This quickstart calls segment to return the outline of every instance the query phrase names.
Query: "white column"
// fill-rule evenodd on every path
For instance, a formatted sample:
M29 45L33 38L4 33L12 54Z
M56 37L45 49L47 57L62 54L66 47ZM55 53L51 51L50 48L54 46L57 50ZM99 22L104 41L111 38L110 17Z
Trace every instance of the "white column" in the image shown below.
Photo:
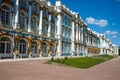
M100 54L103 54L104 53L102 47L100 50Z
M49 21L48 32L48 37L50 37L51 33L50 35L51 29L51 14L49 14Z
M80 28L79 26L79 42L81 38L81 33Z
M80 25L78 29L79 33L79 42L80 40Z
M57 18L55 17L55 38L57 38ZM55 15L54 15L55 16Z
M13 21L14 20L12 27L13 25L13 29L16 29L18 26L18 21L19 15L18 17L19 13L19 0L16 0L15 7L15 17L13 17ZM12 45L13 51L11 52L14 52L14 48L18 49L16 48L19 46L15 46L14 42L15 34L13 32L13 40ZM16 55L14 53L14 59L16 59ZM11 18L12 14L11 16L10 14L10 20ZM12 21L12 20L11 19L11 21Z
M78 42L78 24L76 24L76 39Z
M100 39L100 54L101 54L105 53L103 51L103 40L101 36Z
M77 54L79 57L79 44L77 44Z
M77 55L79 52L79 46L78 42L79 38L79 28L77 23L76 25L76 34L77 46L76 45L77 49Z
M29 15L28 19L29 17L28 22L28 32L31 32L31 23L32 11L32 2L29 2L29 13L28 17Z
M57 25L58 29L57 27L57 33L58 43L57 52L57 56L61 56L60 55L62 51L62 40L61 42L62 38L61 40L62 32L62 24L61 26L62 22L62 18L61 13L58 13L57 17L58 21L57 19Z
M18 17L19 13L19 0L16 0L15 9L15 19L14 28L15 30L18 26L18 19L19 15Z
M80 45L80 53L82 53L82 45Z
M39 35L42 35L42 28L43 16L43 9L41 7L40 13L39 26Z
M81 28L81 40L83 43L83 28Z
M118 56L119 54L119 49L117 45L117 51L116 52Z
M75 36L74 33L75 23L76 22L72 21L72 35L71 39L72 43L71 46L72 51L71 49L71 55L74 55L75 51L75 47L74 40Z

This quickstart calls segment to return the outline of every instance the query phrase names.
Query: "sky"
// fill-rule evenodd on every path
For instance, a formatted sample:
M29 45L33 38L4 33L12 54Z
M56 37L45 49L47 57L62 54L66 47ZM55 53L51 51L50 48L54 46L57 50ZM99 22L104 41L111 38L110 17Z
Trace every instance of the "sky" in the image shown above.
M88 25L88 26L90 29L95 31L101 34L106 34L106 37L111 40L112 43L117 45L120 46L120 0L61 0L63 4L65 4L68 8L74 12L80 13L80 14L82 18ZM54 5L55 3L55 1L57 0L51 0Z

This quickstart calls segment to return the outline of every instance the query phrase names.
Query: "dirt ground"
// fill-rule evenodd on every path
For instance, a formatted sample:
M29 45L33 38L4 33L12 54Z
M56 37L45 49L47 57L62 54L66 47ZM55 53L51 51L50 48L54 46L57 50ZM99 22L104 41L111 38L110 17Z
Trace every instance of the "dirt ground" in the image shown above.
M47 64L43 63L47 60L32 60L16 61L2 62L1 60L0 65L0 80L120 80L120 57L118 57L116 58L111 60L100 64L95 66L88 69L81 69L69 67L55 65Z

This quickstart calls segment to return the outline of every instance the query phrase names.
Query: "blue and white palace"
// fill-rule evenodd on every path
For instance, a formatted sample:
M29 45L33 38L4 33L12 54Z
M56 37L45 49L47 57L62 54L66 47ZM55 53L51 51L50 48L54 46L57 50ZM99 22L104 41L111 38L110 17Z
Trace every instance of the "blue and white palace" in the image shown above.
M62 4L61 0L56 0L55 6L51 4L50 0L0 0L0 54L1 58L12 58L21 57L25 58L30 57L40 57L61 56L77 56L106 54L118 54L118 47L113 45L112 44L110 40L106 38L105 34L100 34L88 28L87 24L83 21L79 13L74 12L69 9L69 8Z

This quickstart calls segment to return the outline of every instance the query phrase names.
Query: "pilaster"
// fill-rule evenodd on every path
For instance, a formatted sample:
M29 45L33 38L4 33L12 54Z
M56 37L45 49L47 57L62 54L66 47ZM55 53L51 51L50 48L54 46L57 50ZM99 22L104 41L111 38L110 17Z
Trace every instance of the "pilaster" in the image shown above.
M58 21L57 19L57 28L58 26L57 31L57 35L58 43L57 52L57 56L61 56L60 55L62 52L62 24L61 26L62 22L62 18L61 14L63 13L59 12L58 11L57 17Z
M29 1L29 9L28 22L28 32L31 32L31 24L32 12L32 1Z
M15 9L15 18L14 29L16 29L19 25L18 24L19 12L19 0L16 0Z
M39 57L42 57L43 52L42 47L43 40L41 38L39 41Z
M78 24L76 24L76 39L78 43Z
M72 51L71 49L71 55L74 55L75 51L75 42L74 44L75 33L74 35L75 23L73 19L72 24L72 36L71 40L72 42L71 47Z
M79 44L77 44L77 56L79 56Z
M18 46L18 41L19 37L18 34L13 34L13 45L12 43L13 47L13 51L14 59L17 59L17 55L19 55Z
M42 35L42 28L43 16L43 7L40 7L40 13L39 26L39 35Z
M79 29L79 40L80 42L80 37L81 33L80 35L81 30L80 32L80 26Z
M31 58L32 52L31 45L32 47L32 36L29 36L28 39L28 48L29 58Z

